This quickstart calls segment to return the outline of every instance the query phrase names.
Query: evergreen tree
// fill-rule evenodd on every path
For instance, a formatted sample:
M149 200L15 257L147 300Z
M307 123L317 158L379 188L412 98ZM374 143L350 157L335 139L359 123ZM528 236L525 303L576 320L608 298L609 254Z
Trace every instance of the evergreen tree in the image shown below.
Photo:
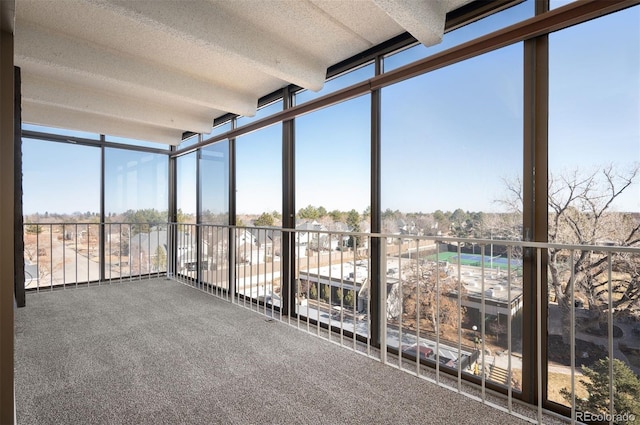
M27 224L26 228L26 232L29 234L39 234L43 231L43 227L39 225L35 224Z
M346 220L347 224L352 232L361 232L360 225L360 215L354 208L348 212ZM351 247L361 246L361 236L349 236L348 246Z
M164 271L166 268L167 260L167 256L164 250L160 245L156 249L155 255L152 262L154 267L158 271Z
M329 285L323 285L322 288L322 298L325 302L329 302L330 298L331 289Z
M311 205L308 205L307 207L299 209L298 216L301 219L311 220L315 220L321 217L320 212L324 211L326 215L326 210L322 207L319 209Z
M335 223L342 222L345 220L345 214L342 212L338 210L332 210L332 211L328 213L328 214Z
M254 224L255 226L264 227L273 226L275 221L273 215L269 213L265 212L263 212L258 218L254 220Z
M597 361L590 367L583 367L583 373L586 379L580 380L589 394L588 398L584 399L576 398L576 406L577 410L594 414L613 413L621 416L627 414L640 418L640 380L626 364L618 359L613 359L613 380L614 412L609 412L610 405L609 366L609 358L606 357ZM572 402L571 393L566 387L559 392L567 401Z
M348 290L344 298L344 301L347 306L352 307L354 302L354 295L352 290Z

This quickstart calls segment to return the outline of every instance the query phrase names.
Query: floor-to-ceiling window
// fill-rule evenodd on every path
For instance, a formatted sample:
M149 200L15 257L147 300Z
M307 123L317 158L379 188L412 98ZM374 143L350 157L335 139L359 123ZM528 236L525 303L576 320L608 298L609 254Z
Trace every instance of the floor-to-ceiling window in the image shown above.
M586 421L597 416L620 423L612 413L640 416L640 406L637 402L640 391L640 330L638 278L640 254L615 251L618 246L640 246L640 8L636 7L563 30L549 35L549 224L548 237L550 242L578 245L608 245L613 251L594 249L549 249L548 300L548 400L568 406L576 401L577 419ZM614 374L613 382L609 382L610 367ZM613 394L615 412L609 405ZM571 373L572 362L576 369L575 375Z
M229 160L229 141L225 140L203 148L199 152L199 179L200 183L199 192L200 201L199 222L203 224L201 242L201 251L202 265L208 283L217 290L227 290L229 286L228 278L229 256L229 234L224 226L229 224ZM197 258L196 249L196 235L192 232L187 232L178 236L180 247L178 260L183 273L196 277L196 269L189 265Z
M197 252L193 249L189 250L188 247L197 241L191 240L197 233L197 192L198 188L197 175L198 151L177 157L176 160L176 220L175 231L171 233L172 246L176 251L178 257L176 261L177 272L187 274L194 278L197 268ZM208 276L201 276L204 280ZM209 270L204 268L205 272Z
M109 256L107 276L134 275L165 272L167 264L167 232L166 225L168 218L168 155L113 148L106 148L104 153L105 193L105 213L108 218L107 231L108 243L106 247Z
M100 200L100 148L41 140L24 139L22 144L23 162L23 209L25 225L24 241L25 245L25 288L30 289L99 280L100 276L99 244Z
M176 187L177 185L176 198L177 220L180 223L195 224L197 215L197 151L181 156L176 159Z
M367 318L363 316L369 309L368 291L360 291L368 282L370 269L368 261L369 238L360 234L370 232L371 173L370 168L371 133L370 129L371 97L366 95L297 118L295 125L296 223L295 247L298 284L297 293L299 301L298 312L303 316L327 323L331 320L333 311L349 311L347 316L334 317L331 323L350 332L354 331L368 335ZM350 236L333 232L353 232Z
M206 147L202 148L200 152L200 166L199 170L200 176L200 189L199 193L201 208L200 214L202 223L213 224L222 224L224 225L229 223L229 141L222 141Z
M440 362L442 367L459 368L465 373L485 374L488 379L503 385L508 384L505 371L510 369L513 383L520 382L521 367L518 361L522 354L520 323L522 286L520 254L501 244L500 240L520 238L523 207L514 195L521 192L523 145L522 133L523 119L523 50L521 44L516 44L382 89L381 152L381 223L383 233L399 236L386 239L386 279L388 287L388 345L409 354ZM443 243L440 237L464 238L468 241ZM490 241L480 244L473 242L478 238Z
M236 201L236 222L237 228L236 261L238 265L236 279L237 293L244 295L245 301L251 298L262 301L280 300L281 294L281 250L282 234L277 228L282 227L282 124L276 124L237 138L235 143L236 161L235 173ZM240 118L236 121L239 127L251 121L282 110L282 100L260 109L254 118Z

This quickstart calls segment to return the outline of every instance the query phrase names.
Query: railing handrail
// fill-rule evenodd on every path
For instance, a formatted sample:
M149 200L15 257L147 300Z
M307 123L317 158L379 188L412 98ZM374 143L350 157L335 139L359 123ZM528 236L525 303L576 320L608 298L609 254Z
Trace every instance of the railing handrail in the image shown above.
M117 225L134 226L147 225L151 227L176 225L181 226L208 227L214 227L230 229L254 229L268 231L277 231L285 233L307 233L331 235L337 235L360 236L369 238L392 239L404 239L412 241L421 240L429 240L435 243L467 243L480 246L487 246L494 245L530 248L565 250L589 250L607 252L640 253L640 246L589 244L526 241L514 239L496 239L461 237L387 233L342 231L338 230L301 229L267 226L244 226L210 223L158 222L154 223L136 222L100 222L96 223L72 222L39 222L32 221L23 223L24 227L28 225L49 226L102 225Z

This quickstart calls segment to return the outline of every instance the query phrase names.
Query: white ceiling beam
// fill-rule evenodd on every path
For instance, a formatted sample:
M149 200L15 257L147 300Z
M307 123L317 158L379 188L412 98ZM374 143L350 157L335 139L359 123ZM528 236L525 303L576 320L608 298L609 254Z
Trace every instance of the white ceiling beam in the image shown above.
M257 30L248 25L242 23L242 16L228 13L224 7L218 6L216 1L200 0L181 2L140 0L135 2L118 0L90 0L91 2L120 15L126 16L137 24L165 34L170 34L176 39L184 41L185 47L194 44L216 56L222 55L242 63L246 66L282 80L315 91L320 90L324 84L328 64L309 54L291 48L290 43L272 33ZM251 2L247 2L245 7L251 7Z
M29 100L22 100L22 118L23 122L72 130L83 131L100 134L104 134L172 145L178 145L182 140L182 131L143 124L138 122L132 122L70 109L66 109L62 107L30 102ZM42 122L42 117L46 117L46 123Z
M30 65L41 68L49 68L52 73L60 73L87 80L91 79L98 87L144 98L164 98L168 103L173 99L212 109L227 111L242 115L254 116L258 102L254 96L237 92L216 86L210 82L202 80L145 62L137 58L111 49L107 49L59 34L42 30L22 21L18 27L19 35L15 40L16 64L28 70Z
M104 115L112 118L138 122L152 125L180 130L206 133L210 131L213 120L212 115L195 114L191 111L184 112L174 105L143 101L131 97L127 97L33 75L25 72L22 76L23 89L22 97L32 102L50 105L58 105L70 109Z
M444 33L446 13L469 1L467 0L455 0L451 1L445 0L371 0L376 4L390 16L395 21L421 43L427 46L432 46L441 42Z

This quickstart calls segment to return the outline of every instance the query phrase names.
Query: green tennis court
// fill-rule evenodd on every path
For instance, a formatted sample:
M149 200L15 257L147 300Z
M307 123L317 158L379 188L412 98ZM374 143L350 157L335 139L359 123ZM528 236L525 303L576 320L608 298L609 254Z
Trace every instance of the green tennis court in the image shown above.
M510 261L512 269L522 268L522 260L513 258L509 259L500 256L492 257L484 255L484 264L487 268L491 267L496 268L507 269ZM478 254L461 253L459 263L463 265L481 267L483 258L482 255ZM438 261L447 261L456 264L458 263L458 252L444 252L437 255L431 255L426 258L434 262L437 258Z

